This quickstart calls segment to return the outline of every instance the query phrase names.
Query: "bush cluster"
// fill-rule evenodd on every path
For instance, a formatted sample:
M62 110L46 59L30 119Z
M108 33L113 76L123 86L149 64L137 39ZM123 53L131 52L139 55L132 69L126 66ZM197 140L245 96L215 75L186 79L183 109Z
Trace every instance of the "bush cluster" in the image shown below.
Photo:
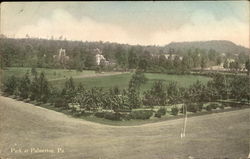
M166 109L162 107L159 109L158 110L155 114L155 117L161 118L162 115L163 117L166 113Z
M140 119L144 120L148 119L153 115L153 111L151 110L139 110L137 111L132 111L129 115L128 113L127 119Z
M178 115L179 110L178 107L175 106L171 108L171 114L174 115Z

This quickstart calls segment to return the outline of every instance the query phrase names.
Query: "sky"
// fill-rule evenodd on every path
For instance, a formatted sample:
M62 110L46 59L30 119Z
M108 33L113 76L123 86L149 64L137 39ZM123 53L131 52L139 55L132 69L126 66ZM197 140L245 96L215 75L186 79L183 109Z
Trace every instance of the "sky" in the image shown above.
M229 40L235 43L249 48L250 44L249 40L250 32L249 34L250 5L248 1L146 1L134 2L130 1L118 2L111 1L107 2L7 2L1 3L1 33L9 37L22 38L27 34L31 37L48 38L52 36L57 39L61 36L69 40L95 41L114 42L130 44L151 45L164 45L171 42L194 41L221 40Z

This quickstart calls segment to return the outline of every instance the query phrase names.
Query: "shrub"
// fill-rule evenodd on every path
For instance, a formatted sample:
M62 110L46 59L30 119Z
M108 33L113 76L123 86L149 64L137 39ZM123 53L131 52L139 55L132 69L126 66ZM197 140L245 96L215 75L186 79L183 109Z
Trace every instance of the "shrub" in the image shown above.
M207 105L206 108L207 111L211 111L212 109L213 108L209 105Z
M67 107L68 105L67 101L63 98L61 97L59 97L55 99L55 105L54 103L55 107Z
M220 109L224 109L224 105L222 103L219 107Z
M73 116L78 117L79 117L84 114L84 111L75 111L74 113L73 111Z
M166 109L162 107L156 112L155 117L161 118L161 116L166 114Z
M194 103L190 103L188 104L187 105L187 111L195 113L198 111L200 111L200 108L198 104Z
M161 114L159 113L155 113L155 117L161 118Z
M153 115L153 111L151 110L141 110L137 111L133 111L128 115L130 116L126 118L133 119L144 119L142 120L148 119Z
M156 112L162 115L165 115L166 113L166 109L162 107Z
M165 91L165 87L163 83L163 81L159 81L161 80L154 82L153 87L149 90L145 92L144 91L144 95L143 104L146 105L152 106L155 105L160 105L162 106L166 104L167 95Z
M186 111L186 107L185 109L184 104L179 110L180 113L185 113Z
M172 115L177 115L179 111L179 109L178 108L174 106L174 107L171 108L171 111Z
M106 112L104 115L104 117L105 119L114 120L118 121L122 119L122 114L118 113Z
M208 105L213 109L217 109L216 108L220 107L220 105L216 103L213 103Z
M105 112L96 112L94 115L99 118L104 118L105 114Z

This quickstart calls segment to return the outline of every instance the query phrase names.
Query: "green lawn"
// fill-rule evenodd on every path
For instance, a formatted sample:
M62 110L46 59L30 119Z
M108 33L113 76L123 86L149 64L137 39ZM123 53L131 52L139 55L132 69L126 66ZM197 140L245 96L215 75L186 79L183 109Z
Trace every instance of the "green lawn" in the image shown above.
M132 73L128 73L124 74L115 75L100 77L82 78L78 78L74 79L75 83L77 84L81 83L87 88L97 87L108 88L116 86L123 89L128 87L129 80L131 79ZM175 81L179 84L177 85L184 87L188 87L192 84L198 80L199 80L203 83L209 82L210 78L204 76L188 75L172 75L155 73L145 73L145 75L148 80L146 83L142 85L142 91L144 91L151 88L154 82L158 80L162 80L166 84L170 82L171 81ZM57 81L51 81L52 84L57 87L62 88L65 82L65 80L59 80Z
M86 88L99 87L108 88L112 87L117 86L120 88L127 88L128 86L129 81L131 77L131 74L129 73L125 73L127 74L113 75L100 77L96 77L80 78L75 78L74 81L77 85L80 83L82 83ZM66 79L62 80L52 81L50 83L54 85L54 86L59 88L63 87L64 83L65 83Z
M88 70L80 72L75 70L57 69L38 68L37 68L36 69L38 73L43 72L45 73L47 79L51 80L52 79L63 78L67 78L75 76L87 75L91 74L95 74L95 71L90 71ZM13 75L19 77L23 76L26 72L30 72L28 73L31 74L31 68L23 67L10 67L3 70L3 78L5 79L10 76Z
M99 87L108 88L112 87L117 86L122 89L128 87L129 80L131 79L132 73L119 74L104 76L103 77L101 73L99 77L98 78L98 73L96 77L95 75L95 71L90 71L86 70L82 72L76 71L77 70L55 69L37 68L37 72L39 73L43 71L45 74L48 80L52 80L49 82L54 86L59 88L63 87L66 80L66 78L73 77L76 84L82 83L86 88ZM186 87L190 86L193 83L197 80L199 80L204 83L205 83L211 79L209 78L204 76L192 75L174 75L155 73L145 73L146 78L148 79L147 83L142 86L142 91L144 91L151 88L152 84L157 80L162 80L166 84L170 82L171 81L175 81L177 82L179 86ZM11 75L20 76L24 75L28 70L29 74L31 72L31 68L16 67L12 67L5 70L4 69L3 78L5 79ZM86 77L89 76L91 77Z

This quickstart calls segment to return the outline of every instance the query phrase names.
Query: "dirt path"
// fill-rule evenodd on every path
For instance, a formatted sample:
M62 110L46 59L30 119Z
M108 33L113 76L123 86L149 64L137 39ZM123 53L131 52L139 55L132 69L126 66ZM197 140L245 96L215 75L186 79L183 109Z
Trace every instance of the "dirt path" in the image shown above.
M246 158L249 152L249 119L250 109L219 113L189 118L187 125L186 136L183 140L179 137L183 126L183 119L174 120L137 126L109 126L73 118L67 116L63 114L18 101L5 97L0 96L0 158L17 159L21 158L26 159L72 159L129 159L137 159L141 158L146 159L168 159L193 157L198 158ZM64 149L64 152L57 153L58 148ZM38 148L43 152L37 153Z
M75 79L80 78L85 78L98 77L109 76L114 75L125 74L130 72L106 72L104 73L99 73L91 74L87 74L76 76L71 77ZM66 79L65 77L61 77L61 78L50 79L49 81L55 81L59 80Z

